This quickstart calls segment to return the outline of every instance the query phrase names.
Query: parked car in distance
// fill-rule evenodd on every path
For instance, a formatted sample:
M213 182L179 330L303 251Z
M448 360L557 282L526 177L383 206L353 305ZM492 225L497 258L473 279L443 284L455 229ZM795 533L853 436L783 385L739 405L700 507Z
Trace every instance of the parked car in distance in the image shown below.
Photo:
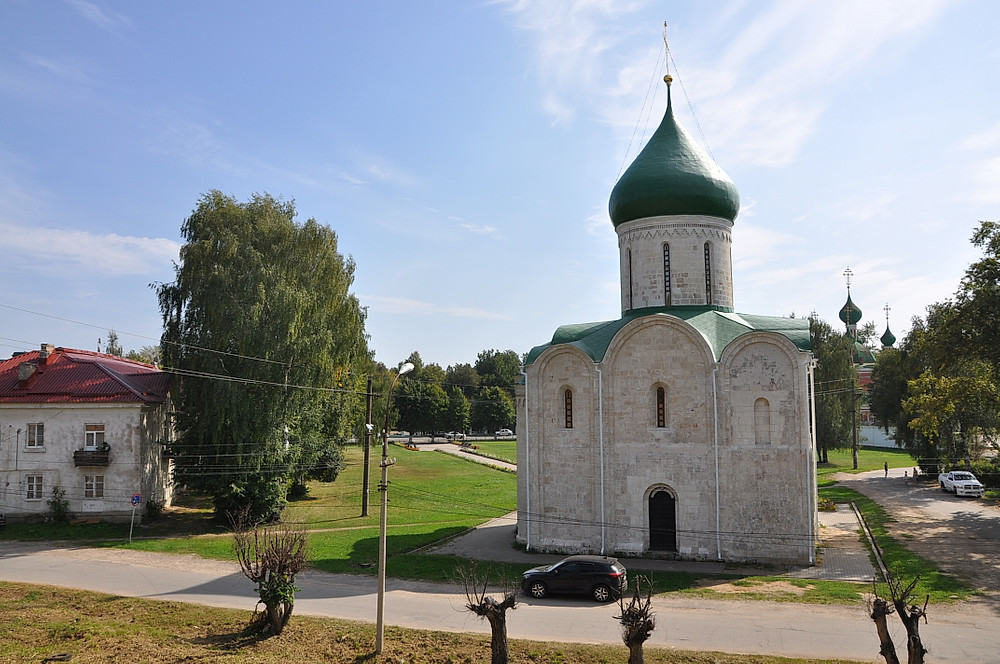
M585 594L602 603L619 597L627 590L627 570L616 558L593 555L572 555L554 564L532 568L523 573L521 589L535 598L542 598L550 594Z
M496 430L495 435L497 437L510 437L514 436L513 430L505 429Z
M0 514L0 527L5 527L6 525L6 521L5 514L1 513Z
M955 493L958 496L965 496L982 497L984 494L984 487L975 476L973 473L966 471L949 471L951 472L939 474L939 483L942 491Z
M451 441L456 440L465 440L465 434L460 432L449 432L445 434L445 439Z

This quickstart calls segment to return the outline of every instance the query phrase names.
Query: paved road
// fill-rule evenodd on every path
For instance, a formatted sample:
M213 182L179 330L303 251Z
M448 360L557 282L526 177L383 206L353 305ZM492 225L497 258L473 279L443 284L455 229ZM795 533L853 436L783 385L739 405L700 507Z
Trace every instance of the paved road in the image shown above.
M909 478L903 478L903 469L892 469L887 479L882 471L863 473L856 475L840 474L836 477L840 483L865 494L880 504L898 520L888 525L890 532L917 554L938 564L941 569L967 579L972 585L985 590L988 599L1000 606L1000 509L979 499L959 497L941 492L935 483L914 482Z
M659 624L649 644L688 649L877 661L878 642L873 626L862 607L828 607L778 603L692 599L657 599L654 604ZM252 610L255 600L252 584L241 575L236 565L190 557L119 550L63 549L35 543L4 543L0 551L0 579L87 589L118 594ZM509 637L547 641L598 643L620 643L614 605L596 605L584 599L528 599L509 615ZM997 635L1000 631L1000 612L986 604L960 607L930 607L928 624L920 627L935 662L997 662ZM464 599L455 586L389 580L385 614L388 624L438 630L487 632L487 626L463 609ZM310 572L300 576L296 607L297 613L374 621L375 610L375 578ZM897 645L903 643L901 626L892 626Z

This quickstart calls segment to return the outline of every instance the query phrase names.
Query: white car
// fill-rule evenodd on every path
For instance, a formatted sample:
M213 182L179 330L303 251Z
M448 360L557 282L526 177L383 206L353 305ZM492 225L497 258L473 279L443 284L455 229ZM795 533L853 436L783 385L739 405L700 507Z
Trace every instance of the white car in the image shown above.
M445 434L445 439L451 441L456 440L465 440L465 434L460 432L449 432Z
M514 436L513 430L506 429L501 429L495 432L496 437L510 437Z

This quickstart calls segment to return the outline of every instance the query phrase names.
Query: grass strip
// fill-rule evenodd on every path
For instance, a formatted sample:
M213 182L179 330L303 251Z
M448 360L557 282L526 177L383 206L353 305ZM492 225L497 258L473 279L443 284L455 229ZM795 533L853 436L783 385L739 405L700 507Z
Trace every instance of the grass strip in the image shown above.
M374 624L346 620L294 615L281 636L261 639L245 631L253 612L119 596L45 586L0 582L0 662L37 662L66 653L74 664L131 664L150 661L243 664L286 664L290 662L402 662L409 664L462 664L489 661L490 645L488 634L438 632L386 626L383 655L374 657ZM624 645L596 645L549 643L511 639L510 644L511 664L608 664L626 661L628 653ZM770 655L739 655L645 647L645 661L650 664L830 664L846 660L783 658Z

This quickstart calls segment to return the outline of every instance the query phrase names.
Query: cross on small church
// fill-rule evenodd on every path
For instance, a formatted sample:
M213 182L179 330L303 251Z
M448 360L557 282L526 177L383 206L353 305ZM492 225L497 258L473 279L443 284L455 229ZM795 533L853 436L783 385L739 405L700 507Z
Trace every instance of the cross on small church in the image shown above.
M850 290L851 282L851 277L853 276L853 272L851 270L849 266L843 273L845 277L848 290Z

